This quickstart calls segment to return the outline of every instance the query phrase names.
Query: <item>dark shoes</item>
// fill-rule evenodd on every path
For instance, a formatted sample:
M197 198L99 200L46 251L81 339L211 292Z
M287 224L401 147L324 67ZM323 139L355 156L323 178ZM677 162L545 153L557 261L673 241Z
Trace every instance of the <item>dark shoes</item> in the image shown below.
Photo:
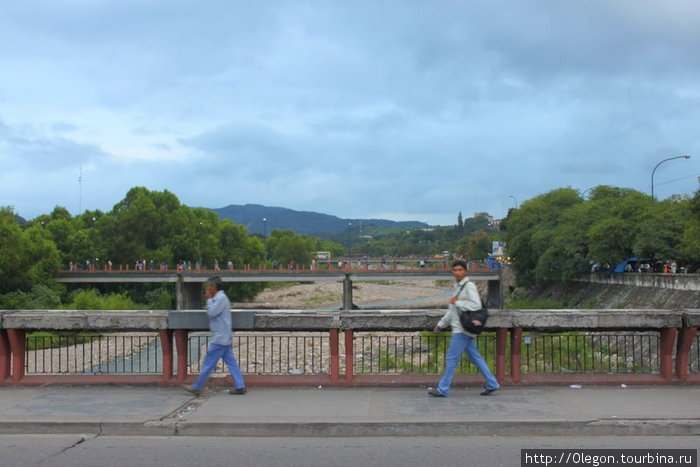
M181 387L185 390L195 395L196 396L200 396L202 393L202 391L194 388L190 385L182 385ZM231 389L228 394L235 395L243 395L247 393L247 391L246 387L241 387L243 388Z
M486 396L490 395L498 390L498 388L494 389L488 389L486 387L484 391L480 393L480 395L485 396Z
M194 388L190 385L182 385L181 388L197 396L201 395L202 391Z
M433 389L431 388L428 392L429 395L435 397L447 397L446 395L442 393L437 389Z

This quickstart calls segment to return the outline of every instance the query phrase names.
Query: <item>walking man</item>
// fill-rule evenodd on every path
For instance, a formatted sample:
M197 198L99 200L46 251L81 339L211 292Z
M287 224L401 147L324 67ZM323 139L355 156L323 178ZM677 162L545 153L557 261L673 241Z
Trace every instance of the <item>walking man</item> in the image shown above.
M184 389L196 395L200 395L204 386L219 360L222 359L227 365L235 386L228 392L233 395L242 395L247 392L242 374L233 353L232 344L232 320L230 302L223 290L223 282L219 276L215 276L208 279L206 287L206 305L210 328L212 335L202 367L198 378L193 385L183 385Z
M461 259L457 259L452 264L452 272L456 282L453 288L453 294L449 301L448 310L434 329L434 333L439 333L449 325L451 326L452 334L446 357L446 364L445 371L437 387L429 389L429 395L437 397L447 397L450 393L451 384L456 368L459 363L462 353L466 352L471 362L475 365L485 378L486 382L485 388L481 395L486 396L491 394L500 388L499 383L490 371L485 361L478 351L476 340L476 336L466 331L460 323L459 313L466 310L475 311L482 308L481 298L475 284L467 276L467 263ZM482 323L473 323L479 325Z

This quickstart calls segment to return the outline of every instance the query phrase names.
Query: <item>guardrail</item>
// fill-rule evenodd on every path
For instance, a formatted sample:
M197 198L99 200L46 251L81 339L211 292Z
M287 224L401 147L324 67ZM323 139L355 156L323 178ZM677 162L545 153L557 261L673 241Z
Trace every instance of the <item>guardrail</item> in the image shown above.
M559 384L651 384L700 383L699 310L493 310L487 331L476 340L498 380L507 385ZM444 356L449 340L448 332L437 335L428 332L442 315L443 310L349 312L260 311L234 311L234 347L239 363L249 385L409 385L434 384L444 367ZM30 311L0 312L0 385L83 384L179 384L194 379L208 343L208 321L204 311ZM466 357L458 370L457 383L482 384ZM215 384L224 384L228 378L213 378Z

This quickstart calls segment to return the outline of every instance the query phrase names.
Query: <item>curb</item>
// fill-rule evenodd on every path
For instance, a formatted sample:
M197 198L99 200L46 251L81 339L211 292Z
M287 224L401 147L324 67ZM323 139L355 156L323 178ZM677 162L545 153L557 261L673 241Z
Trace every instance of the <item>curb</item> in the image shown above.
M451 436L693 436L700 435L700 419L620 419L622 420L560 421L479 422L432 422L288 423L232 423L210 422L190 423L182 421L177 423L155 422L0 422L0 435L21 434L32 435L55 434L81 434L99 436L190 436L271 437L338 437L407 436L428 437Z

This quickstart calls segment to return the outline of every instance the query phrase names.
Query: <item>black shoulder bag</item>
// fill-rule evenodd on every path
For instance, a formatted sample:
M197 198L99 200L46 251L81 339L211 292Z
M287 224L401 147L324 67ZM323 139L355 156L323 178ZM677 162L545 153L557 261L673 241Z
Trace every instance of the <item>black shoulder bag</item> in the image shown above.
M482 307L480 310L473 311L467 310L462 310L458 308L458 313L462 327L469 333L477 335L482 332L486 324L488 317L488 311L487 307L479 295L479 297ZM457 295L457 299L462 291L469 281L466 281L461 287ZM478 326L473 323L473 321L481 321Z

